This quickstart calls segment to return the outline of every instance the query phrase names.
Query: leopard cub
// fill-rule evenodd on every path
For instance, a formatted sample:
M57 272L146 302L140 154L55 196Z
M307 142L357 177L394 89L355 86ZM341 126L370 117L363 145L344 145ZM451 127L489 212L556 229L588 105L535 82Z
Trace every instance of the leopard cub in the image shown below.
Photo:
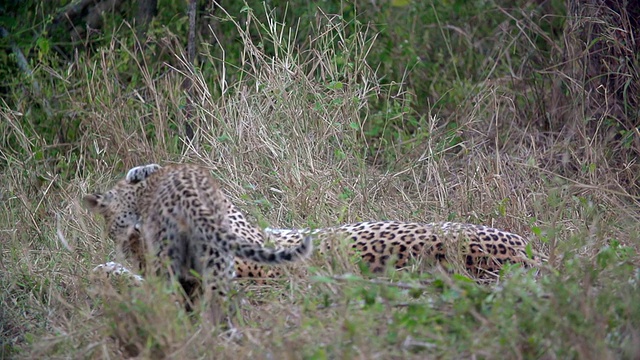
M232 232L227 213L228 201L206 169L192 165L172 165L161 167L140 167L132 169L126 177L105 193L85 194L83 201L87 208L104 216L108 233L120 249L146 273L162 273L178 280L188 296L187 308L193 299L204 293L206 298L213 299L212 308L215 317L219 319L220 301L226 299L231 280L235 277L234 257L264 264L278 264L298 261L309 256L312 250L311 237L307 237L296 247L275 249L263 247ZM136 170L146 172L138 175Z

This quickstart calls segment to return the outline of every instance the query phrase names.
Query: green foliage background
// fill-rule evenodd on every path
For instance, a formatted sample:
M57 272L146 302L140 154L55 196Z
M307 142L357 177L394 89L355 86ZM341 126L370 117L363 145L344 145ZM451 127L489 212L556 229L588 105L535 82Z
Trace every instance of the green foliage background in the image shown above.
M298 32L296 47L307 48L310 34L317 30L319 13L334 14L348 23L347 34L356 37L363 24L370 26L366 35L372 44L366 58L377 74L386 91L370 101L368 120L363 129L369 155L386 163L411 150L411 144L397 148L397 144L425 135L428 114L436 113L445 121L451 133L444 148L454 148L461 140L456 134L459 122L458 109L474 101L473 96L484 79L514 76L528 84L543 84L551 81L541 70L550 66L559 57L552 50L560 40L565 17L563 1L553 0L542 6L530 1L382 1L374 5L366 1L345 2L331 1L312 3L304 1L232 2L222 4L230 17L242 21L250 10L262 19L267 11ZM162 0L158 3L158 12L144 38L138 39L130 27L137 11L134 2L123 2L117 11L105 12L102 28L86 31L81 40L71 41L70 33L84 28L82 22L67 27L59 16L70 1L32 2L13 1L2 4L2 22L9 35L0 41L0 90L7 107L22 112L27 138L33 139L43 160L71 155L73 144L82 130L76 114L70 114L66 105L69 96L83 80L69 65L76 60L89 63L105 51L114 38L132 51L119 53L108 74L92 73L83 76L107 76L125 92L143 88L142 77L136 62L146 62L152 79L170 71L166 64L177 66L176 56L166 48L170 42L185 44L188 30L186 2ZM243 42L224 13L209 2L199 1L198 6L198 59L195 65L217 94L223 60L227 65L225 75L228 83L243 77L245 69L237 68L243 53ZM532 126L545 126L544 111L535 98L520 98L522 109ZM273 39L263 38L261 29L250 23L254 41L262 46L268 54L275 49ZM33 71L32 76L18 69L12 43L24 52ZM25 150L17 139L9 136L2 140L2 146L19 153ZM334 54L336 66L359 66L341 62L342 54ZM41 93L36 95L30 85L36 80L40 85ZM512 25L536 21L536 27ZM135 44L143 44L143 50L136 50ZM339 84L347 79L331 79ZM87 101L100 101L98 97Z

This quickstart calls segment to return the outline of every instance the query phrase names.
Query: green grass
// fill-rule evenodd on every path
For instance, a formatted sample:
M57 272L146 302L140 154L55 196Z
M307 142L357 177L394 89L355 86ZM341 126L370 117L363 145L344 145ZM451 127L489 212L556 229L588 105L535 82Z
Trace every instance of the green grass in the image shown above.
M202 68L215 68L218 77L208 78L203 71L181 74L166 67L154 72L142 61L125 71L137 75L140 85L134 89L119 82L112 64L131 64L136 55L128 41L113 41L91 57L81 57L73 62L73 71L50 69L50 91L56 94L57 117L78 124L72 143L51 141L33 129L36 113L13 92L13 105L0 108L2 139L0 185L0 358L120 358L124 356L187 358L329 359L342 358L529 358L636 358L640 352L640 224L635 188L626 171L614 163L610 144L600 137L591 138L582 100L565 96L567 110L561 115L574 129L570 134L541 126L529 117L550 103L551 76L522 80L510 78L526 59L515 50L531 43L513 22L502 22L505 32L514 36L512 52L504 52L489 32L469 33L500 66L487 62L464 41L445 36L438 39L431 86L443 103L458 102L454 105L415 106L415 95L366 56L378 50L370 26L319 15L309 39L286 28L260 27L273 18L253 17L252 37L240 24L232 28L247 55L242 62L223 62L212 50ZM284 228L329 226L362 220L392 219L425 222L449 220L486 224L528 237L534 249L550 256L538 275L509 267L498 284L480 285L462 276L416 266L412 271L370 277L341 249L290 269L284 279L264 284L236 280L238 313L234 319L244 338L233 342L201 325L198 311L190 316L173 304L171 287L159 278L137 289L92 278L93 266L115 258L114 244L103 236L100 223L79 204L83 193L106 189L132 166L153 162L195 163L209 167L231 200L258 224ZM187 102L180 87L184 75L196 83L195 142L187 146L182 135L181 111ZM545 45L529 50L541 57L552 51ZM527 35L543 31L527 23ZM223 77L231 67L242 76ZM183 50L169 46L175 60ZM435 22L444 30L450 17ZM447 60L453 51L461 59ZM479 9L485 17L494 11Z

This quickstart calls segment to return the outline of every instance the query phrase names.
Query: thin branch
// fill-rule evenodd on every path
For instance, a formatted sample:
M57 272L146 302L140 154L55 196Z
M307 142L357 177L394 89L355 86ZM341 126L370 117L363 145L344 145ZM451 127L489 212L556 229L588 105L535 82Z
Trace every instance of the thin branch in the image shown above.
M188 7L189 28L188 32L187 53L187 66L191 67L191 69L186 69L185 73L188 74L184 79L182 84L183 90L187 93L185 110L184 113L184 123L185 135L189 143L193 143L194 133L192 122L193 117L193 102L194 96L193 83L190 77L194 75L195 66L196 46L195 38L196 28L196 18L197 0L190 0Z

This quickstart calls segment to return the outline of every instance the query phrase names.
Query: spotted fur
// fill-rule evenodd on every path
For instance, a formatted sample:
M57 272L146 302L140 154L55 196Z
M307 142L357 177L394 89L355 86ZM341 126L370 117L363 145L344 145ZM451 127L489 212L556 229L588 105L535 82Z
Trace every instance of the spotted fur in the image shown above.
M541 262L541 256L537 255L529 258L527 247L528 241L519 235L480 225L447 222L431 223L419 223L392 221L363 222L313 230L266 229L262 231L251 225L240 210L225 198L224 205L232 232L253 243L262 245L268 242L282 248L296 247L308 236L316 237L321 245L318 251L322 253L331 248L332 240L346 240L349 249L360 255L373 272L378 272L389 266L401 269L410 265L413 259L427 263L458 261L470 274L479 278L495 278L504 263L519 263L526 267L535 266ZM254 262L236 258L235 263L237 277L265 278L278 277L282 274L279 268L268 268ZM126 181L133 184L160 169L160 165L152 164L133 168L127 173Z
M208 171L200 167L189 165L173 165L162 167L140 167L137 172L131 172L108 192L85 195L83 201L90 210L99 213L104 217L110 238L115 240L121 251L135 262L144 273L166 273L178 279L191 301L203 291L217 299L225 299L230 281L235 275L234 258L261 264L278 264L297 261L307 257L312 249L311 238L306 238L293 247L275 249L263 247L262 244L239 232L233 231L230 224L229 203ZM194 277L193 271L200 275Z
M535 255L531 259L527 254L527 240L518 235L485 226L450 222L420 223L393 221L377 221L346 224L338 227L308 230L265 229L270 241L281 246L295 246L306 236L314 236L322 245L317 249L320 254L329 250L336 240L344 240L351 251L360 255L372 272L381 272L389 265L399 269L407 267L415 261L422 261L428 265L458 261L473 277L485 279L496 278L504 263L517 263L527 267L538 265L541 259L540 255ZM238 268L237 272L240 277L250 275Z

